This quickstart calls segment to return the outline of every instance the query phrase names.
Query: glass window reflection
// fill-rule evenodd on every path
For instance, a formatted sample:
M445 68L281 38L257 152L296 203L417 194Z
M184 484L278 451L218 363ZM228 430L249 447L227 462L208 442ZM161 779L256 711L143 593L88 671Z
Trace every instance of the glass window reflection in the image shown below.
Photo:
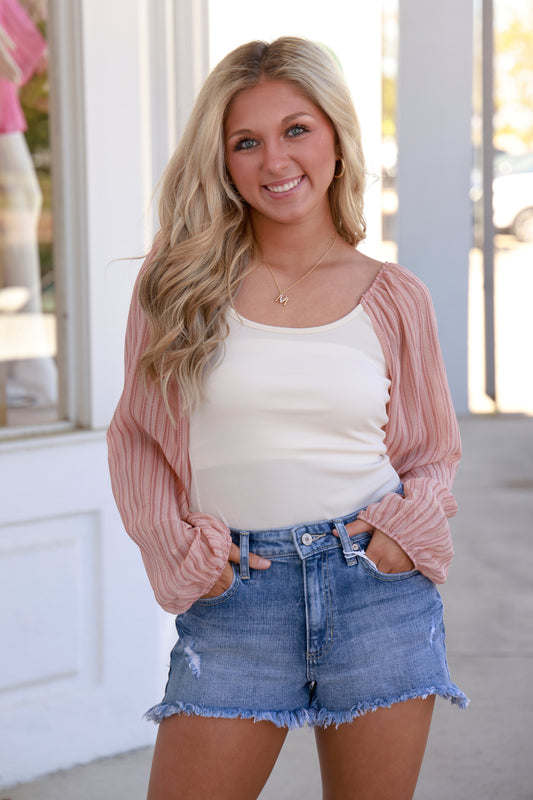
M58 383L56 359L56 334L54 294L52 194L49 131L48 76L48 50L46 38L46 3L42 0L0 0L0 426L30 425L57 420Z

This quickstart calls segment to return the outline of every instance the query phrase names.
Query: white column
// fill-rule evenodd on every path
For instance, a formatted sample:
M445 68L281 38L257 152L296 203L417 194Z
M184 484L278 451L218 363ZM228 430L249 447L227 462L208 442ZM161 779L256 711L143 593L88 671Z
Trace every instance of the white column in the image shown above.
M79 0L82 6L83 38L83 60L87 202L87 243L89 308L88 329L90 360L90 402L89 425L103 428L109 420L122 386L123 334L133 281L140 267L141 261L127 259L147 252L156 223L152 215L151 196L190 110L195 90L207 72L207 0L167 0L153 4L147 0L115 0L110 4L102 0Z
M471 207L469 197L471 161L471 120L473 13L472 3L467 0L449 0L445 4L433 0L400 0L400 44L398 90L398 182L399 196L398 233L399 261L421 277L431 290L436 310L445 362L457 412L468 412L467 389L467 329L468 263L472 232Z

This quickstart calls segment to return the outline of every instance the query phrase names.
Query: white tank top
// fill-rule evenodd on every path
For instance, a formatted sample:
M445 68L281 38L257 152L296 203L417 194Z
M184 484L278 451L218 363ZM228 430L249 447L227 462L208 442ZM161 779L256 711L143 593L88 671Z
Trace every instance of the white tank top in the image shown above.
M323 326L300 328L275 327L246 320L231 310L227 313L230 330L221 362L210 372L206 384L206 399L190 417L191 510L210 513L230 527L245 530L277 528L343 516L380 498L397 487L400 479L388 460L384 441L389 385L384 356L371 322L361 304L343 318Z

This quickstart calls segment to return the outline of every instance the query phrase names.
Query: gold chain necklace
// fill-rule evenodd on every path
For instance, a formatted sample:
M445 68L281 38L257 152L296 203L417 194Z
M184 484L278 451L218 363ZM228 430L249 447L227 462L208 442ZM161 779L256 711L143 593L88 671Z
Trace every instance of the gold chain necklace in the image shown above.
M267 268L278 290L278 294L274 301L285 307L288 301L287 292L299 284L306 278L322 263L332 250L337 238L337 232L326 250L319 258L300 278L284 289L281 288L271 268L267 262L263 260L263 263Z

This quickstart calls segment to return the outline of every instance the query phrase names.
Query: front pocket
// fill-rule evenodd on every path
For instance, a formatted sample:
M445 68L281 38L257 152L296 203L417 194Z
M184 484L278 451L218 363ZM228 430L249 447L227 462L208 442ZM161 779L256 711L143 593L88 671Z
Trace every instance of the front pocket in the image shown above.
M210 598L199 598L192 606L204 606L220 604L228 600L236 591L240 585L241 581L238 569L238 565L236 565L232 562L231 564L233 572L233 578L229 587L221 594Z
M350 537L353 544L358 546L354 548L354 554L358 557L359 561L367 572L375 578L386 581L403 580L411 577L420 574L416 568L405 572L389 573L385 573L381 572L366 554L366 550L372 538L371 534L364 532Z
M366 572L376 579L387 581L391 581L404 580L417 575L420 574L416 568L405 572L389 573L384 573L378 570L373 562L363 554L359 554L361 563Z

